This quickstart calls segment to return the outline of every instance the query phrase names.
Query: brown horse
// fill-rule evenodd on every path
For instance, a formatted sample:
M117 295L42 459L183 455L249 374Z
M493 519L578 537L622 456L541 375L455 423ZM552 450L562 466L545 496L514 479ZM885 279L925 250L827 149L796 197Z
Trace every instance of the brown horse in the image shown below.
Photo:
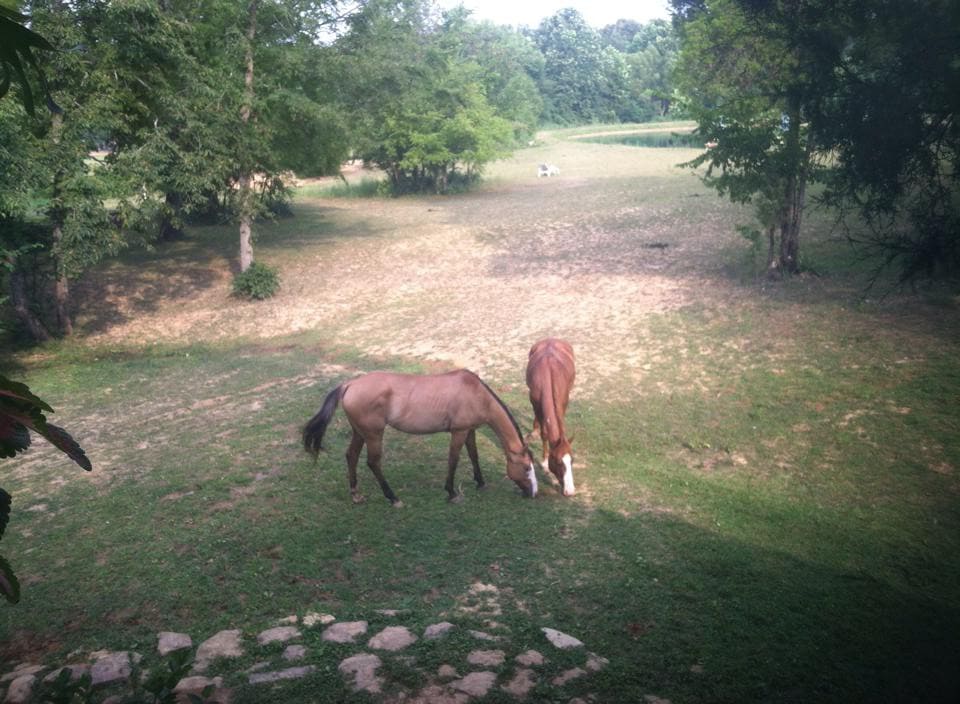
M569 399L569 394L575 380L575 369L573 349L568 342L555 338L546 338L535 343L529 352L526 379L535 416L534 433L539 430L543 446L543 467L550 470L561 483L564 497L575 494L571 453L571 439L565 435L564 419Z
M352 426L352 439L346 454L350 490L353 501L358 503L364 500L357 487L356 469L362 446L367 444L367 462L387 499L395 506L402 505L385 480L381 470L382 439L386 425L410 434L451 433L448 461L448 473L445 487L452 502L460 498L454 487L454 475L461 449L465 443L478 488L485 486L478 459L475 432L480 425L489 425L497 436L505 454L507 475L518 485L525 496L533 497L538 492L533 457L516 422L504 403L477 375L464 369L444 374L430 375L414 375L383 372L373 372L342 383L328 394L318 412L306 425L303 431L304 448L316 458L326 429L339 402Z

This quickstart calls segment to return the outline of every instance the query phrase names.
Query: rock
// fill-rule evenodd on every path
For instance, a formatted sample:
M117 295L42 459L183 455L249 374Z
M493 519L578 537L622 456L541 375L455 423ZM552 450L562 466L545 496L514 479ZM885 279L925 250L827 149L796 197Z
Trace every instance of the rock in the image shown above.
M437 676L443 679L450 679L459 677L459 674L455 668L448 664L444 664L439 667L437 672Z
M644 701L648 704L671 704L670 700L656 696L657 695L648 694L644 696Z
M573 637L551 628L543 627L542 630L545 634L548 640L556 647L562 649L566 649L580 647L584 645L581 641Z
M532 670L524 668L519 668L516 672L512 680L507 684L502 686L502 689L518 698L524 698L536 685L536 675Z
M551 683L556 686L562 686L574 679L578 678L587 674L587 672L580 668L572 668L555 677L551 681Z
M270 672L261 672L249 674L249 684L259 684L275 682L283 680L290 680L303 678L317 669L313 666L303 666Z
M205 641L198 647L196 655L196 662L193 669L199 673L205 671L211 662L218 658L229 658L242 657L241 630L223 630Z
M191 676L181 679L176 685L173 691L177 694L189 694L200 695L205 688L211 685L217 690L222 689L223 678L219 677L209 678L201 676Z
M158 635L158 652L161 657L165 656L175 651L192 647L192 640L190 636L186 634L171 632L160 632Z
M591 672L596 672L605 668L609 663L608 659L591 652L588 654L588 658L586 664L586 669Z
M280 626L263 631L257 636L257 640L260 645L265 645L275 642L285 642L292 639L302 637L300 632L295 626Z
M429 685L415 695L411 702L417 704L467 704L471 698L466 694L461 692L450 692L447 688L437 685Z
M527 667L543 665L546 661L543 655L537 651L530 649L519 655L514 660L519 664Z
M504 651L500 650L475 650L468 654L467 658L467 662L472 665L491 667L496 667L504 663L505 657Z
M368 621L356 621L354 622L347 622L335 623L324 630L322 637L323 641L342 643L350 643L354 642L356 637L362 635L367 631Z
M92 687L105 686L129 679L132 672L130 653L122 651L104 654L91 666L90 673L92 680Z
M369 693L380 693L383 680L376 676L376 670L383 664L378 656L372 654L362 653L343 660L337 668L342 674L353 677L353 691L365 691Z
M313 627L317 625L327 625L336 621L335 617L329 614L321 614L316 612L312 612L303 617L303 625L307 627Z
M482 631L474 630L469 630L470 635L478 639L487 641L491 641L495 642L500 640L499 636L492 635Z
M285 617L278 620L278 625L294 625L298 623L299 619L296 615L292 615Z
M63 670L70 670L70 677L69 681L72 683L77 681L84 675L90 673L90 666L87 664L71 664L56 669L45 677L44 676L43 682L53 682L58 678Z
M8 689L4 700L5 704L24 704L30 700L33 687L37 677L33 674L23 674L12 680Z
M35 675L45 669L45 666L41 665L26 663L24 663L19 665L12 671L0 677L0 683L9 682L27 675Z
M367 644L370 648L394 651L400 650L408 646L417 641L417 637L410 632L406 627L400 626L391 626L384 629L373 637Z
M488 671L481 671L479 672L473 672L461 679L453 681L448 685L453 689L475 697L484 697L493 685L496 679L496 674Z
M454 624L445 621L427 626L424 632L424 638L430 640L439 638L455 627Z
M392 609L377 609L375 612L378 614L389 617L395 617L401 614L406 612L406 610Z
M284 651L282 655L283 659L287 661L295 661L302 660L306 655L307 650L305 646L301 645L289 645Z

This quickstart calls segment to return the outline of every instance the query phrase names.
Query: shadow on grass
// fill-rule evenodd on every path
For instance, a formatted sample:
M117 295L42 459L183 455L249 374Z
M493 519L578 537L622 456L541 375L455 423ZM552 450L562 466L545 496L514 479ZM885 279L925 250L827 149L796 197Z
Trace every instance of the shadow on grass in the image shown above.
M186 237L172 242L162 242L150 248L131 250L89 272L74 284L74 306L85 314L80 331L88 334L104 332L114 325L122 324L141 315L157 311L163 303L190 300L239 273L239 236L236 224L188 228ZM336 221L337 209L300 203L296 205L296 216L255 223L255 253L296 251L345 238L370 237L377 235L377 228L369 221L351 222L348 230L341 229Z
M610 668L600 675L604 684L591 683L604 692L603 701L639 701L642 693L652 693L676 701L759 702L955 702L960 694L960 672L955 666L960 655L960 616L956 592L939 599L904 591L864 573L850 573L710 533L673 519L636 521L611 512L598 511L580 537L581 541L619 544L626 565L621 569L599 571L579 589L597 602L595 629L608 635L603 649L612 655ZM877 548L877 562L892 560L911 570L910 556ZM651 550L649 534L671 554L669 561Z

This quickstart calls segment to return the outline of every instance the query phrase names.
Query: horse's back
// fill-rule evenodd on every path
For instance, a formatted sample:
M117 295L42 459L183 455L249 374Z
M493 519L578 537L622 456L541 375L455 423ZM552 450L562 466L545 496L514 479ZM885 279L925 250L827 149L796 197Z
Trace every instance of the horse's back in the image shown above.
M345 410L352 418L366 417L366 424L389 425L407 433L422 434L448 430L458 425L459 408L472 396L476 395L482 384L474 374L464 369L440 374L421 375L379 371L369 373L348 382L342 403Z
M563 339L551 337L539 340L531 348L528 355L527 376L528 387L534 383L539 383L537 378L543 371L549 371L551 377L566 384L568 388L572 387L575 377L575 360L572 345Z

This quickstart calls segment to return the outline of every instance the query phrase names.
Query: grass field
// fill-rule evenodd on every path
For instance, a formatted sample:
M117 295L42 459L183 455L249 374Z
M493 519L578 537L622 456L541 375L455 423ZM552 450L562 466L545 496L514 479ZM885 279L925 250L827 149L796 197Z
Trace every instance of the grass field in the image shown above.
M603 670L556 686L549 680L573 664L575 655L554 651L528 701L683 702L955 702L960 694L960 322L956 297L864 293L865 268L853 264L827 213L811 212L801 246L812 274L776 284L756 279L755 254L733 228L750 222L750 211L721 201L676 164L694 157L695 150L641 148L571 139L585 130L542 134L535 145L494 166L479 191L443 198L330 197L313 185L295 199L295 217L259 226L256 256L281 271L280 295L263 303L238 302L229 295L237 242L232 228L196 228L185 240L110 262L78 285L77 340L13 356L8 373L28 383L87 450L95 469L88 476L40 442L21 459L4 461L2 485L14 496L13 514L1 547L21 578L24 596L16 607L0 607L0 662L57 662L73 650L134 649L153 666L157 631L187 631L197 642L224 628L241 628L248 637L288 615L319 611L387 626L375 609L404 609L399 621L417 631L444 619L499 633L508 659L532 647L549 652L540 629L546 625L574 635L611 663ZM349 428L339 411L316 467L299 447L300 429L334 384L366 370L439 371L466 365L492 384L528 431L533 421L523 382L526 351L547 334L566 337L577 351L578 375L570 410L578 494L567 500L545 481L536 500L522 500L503 474L503 457L487 432L479 445L489 489L474 490L465 456L458 475L467 498L459 506L445 502L446 436L387 435L383 470L405 508L392 509L361 465L367 504L351 505L343 466ZM412 694L444 662L466 671L463 658L477 644L462 634L440 643L422 640L383 666L389 680L380 696L350 693L335 665L357 649L324 642L315 631L303 636L315 673L297 682L254 688L240 670L277 652L252 642L241 664L221 669L238 702L416 701ZM497 616L465 608L477 582L498 588ZM559 165L560 177L537 179L542 161ZM517 701L497 687L483 701Z

